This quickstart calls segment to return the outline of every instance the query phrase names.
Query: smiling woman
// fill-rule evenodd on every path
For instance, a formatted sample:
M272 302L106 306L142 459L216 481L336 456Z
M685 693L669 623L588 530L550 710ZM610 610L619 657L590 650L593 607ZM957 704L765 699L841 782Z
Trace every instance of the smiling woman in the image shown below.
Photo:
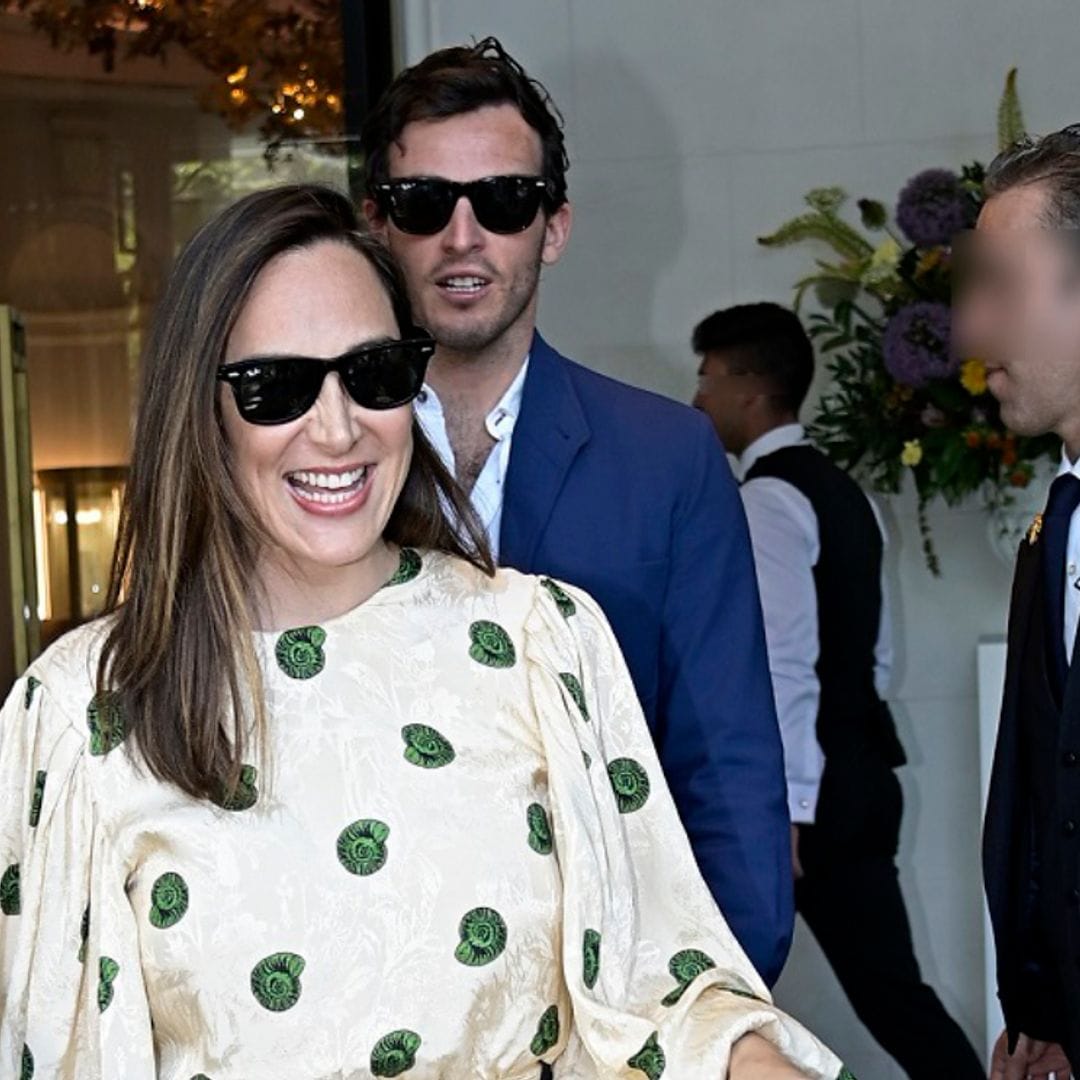
M841 1062L778 1008L735 941L702 880L666 786L630 677L605 618L588 595L555 582L494 568L466 501L417 430L411 411L433 345L415 328L396 270L382 245L360 235L349 202L325 188L302 186L257 193L208 223L179 256L148 344L131 471L107 616L62 638L24 675L0 713L0 791L23 794L0 800L0 1074L90 1080L121 1075L160 1080L321 1080L335 1076L498 1077L502 1080L680 1076L836 1080Z
M309 612L313 592L326 594L318 618L336 615L369 597L392 573L396 555L383 534L406 481L413 450L413 418L407 406L421 388L425 360L434 348L428 341L398 342L399 327L390 294L381 286L376 268L362 248L326 239L279 254L259 273L229 335L222 371L243 373L220 408L234 477L269 540L261 549L258 577L267 598L262 617L269 625L286 625L300 609ZM396 381L403 384L396 394L385 390Z
M366 599L392 572L397 546L435 547L491 567L480 529L406 407L419 390L430 345L418 337L399 273L381 245L359 234L354 211L345 197L316 186L288 186L243 199L205 226L181 252L148 340L129 480L107 610L115 613L99 660L99 691L124 697L130 737L155 775L200 798L234 785L243 764L250 725L258 735L265 723L257 660L249 643L252 628L285 628L299 607L310 622L336 615ZM256 362L261 421L250 414L243 373L230 396L220 376ZM449 506L464 528L462 541L442 507ZM347 501L326 502L320 492L333 486ZM293 407L275 413L271 405L284 399Z

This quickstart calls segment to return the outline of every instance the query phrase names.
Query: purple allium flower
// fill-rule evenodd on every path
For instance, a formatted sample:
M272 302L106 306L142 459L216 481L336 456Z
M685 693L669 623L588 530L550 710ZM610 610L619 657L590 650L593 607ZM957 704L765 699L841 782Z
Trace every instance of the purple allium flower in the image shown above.
M909 180L899 195L896 216L897 223L906 236L918 247L931 247L950 243L955 233L974 224L975 207L957 175L946 169L929 169L919 173Z
M885 367L898 383L917 388L934 379L948 377L956 373L957 363L950 350L950 308L940 302L920 301L902 308L893 315L884 332L882 344Z

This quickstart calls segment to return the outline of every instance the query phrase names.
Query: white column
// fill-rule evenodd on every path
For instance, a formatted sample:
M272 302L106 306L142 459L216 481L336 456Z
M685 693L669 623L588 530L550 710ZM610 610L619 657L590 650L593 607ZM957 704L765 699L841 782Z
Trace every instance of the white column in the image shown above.
M1006 656L1006 641L999 635L981 637L977 650L977 672L979 719L980 773L980 808L985 808L987 798L1003 692ZM987 1060L1004 1023L997 995L994 943L988 913L984 906L985 988L985 1008L987 1043Z

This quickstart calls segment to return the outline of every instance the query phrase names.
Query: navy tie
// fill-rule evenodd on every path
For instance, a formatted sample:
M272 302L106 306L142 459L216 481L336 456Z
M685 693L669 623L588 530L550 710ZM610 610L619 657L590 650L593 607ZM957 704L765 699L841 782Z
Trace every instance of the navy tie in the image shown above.
M1052 682L1059 699L1063 694L1069 666L1064 639L1066 557L1071 520L1074 512L1080 504L1080 478L1070 473L1058 477L1052 484L1044 516L1041 535L1043 543L1043 572L1046 621Z

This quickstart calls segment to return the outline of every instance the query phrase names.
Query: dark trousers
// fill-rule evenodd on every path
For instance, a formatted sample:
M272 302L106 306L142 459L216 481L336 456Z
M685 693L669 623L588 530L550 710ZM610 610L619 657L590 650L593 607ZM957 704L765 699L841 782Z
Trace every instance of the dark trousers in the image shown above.
M805 875L796 885L796 905L822 949L861 1022L913 1080L984 1080L987 1074L969 1041L920 974L895 862L902 809L901 789L893 771L885 763L865 762L838 765L828 761L823 776L815 825L800 827L799 852Z

